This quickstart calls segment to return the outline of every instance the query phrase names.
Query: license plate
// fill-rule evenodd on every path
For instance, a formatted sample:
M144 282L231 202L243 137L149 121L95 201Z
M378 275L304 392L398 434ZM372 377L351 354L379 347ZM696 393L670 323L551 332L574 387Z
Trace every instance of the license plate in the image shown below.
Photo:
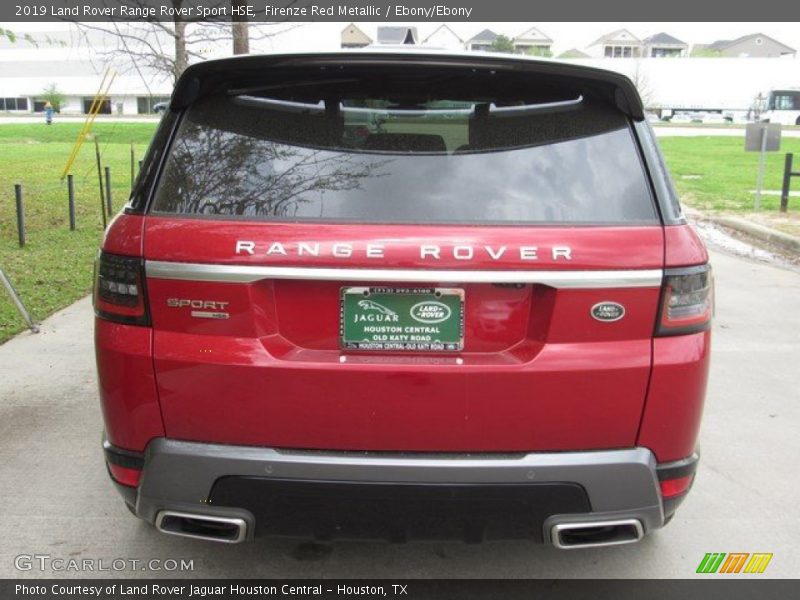
M463 349L464 327L464 290L449 288L393 288L371 287L346 287L341 289L340 332L341 348L353 350L401 351L459 351Z

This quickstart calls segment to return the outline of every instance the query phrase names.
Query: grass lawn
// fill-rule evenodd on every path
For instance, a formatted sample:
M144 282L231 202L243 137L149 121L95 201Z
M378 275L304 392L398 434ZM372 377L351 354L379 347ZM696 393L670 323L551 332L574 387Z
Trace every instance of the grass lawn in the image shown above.
M90 292L94 254L103 235L93 143L87 140L72 170L76 186L77 230L70 233L68 226L66 183L58 180L81 125L56 121L50 128L42 123L0 125L0 263L36 320L40 320ZM705 211L725 211L746 214L752 211L758 155L744 152L742 139L726 137L667 137L660 140L679 192L686 203ZM130 145L133 144L137 160L142 157L156 126L152 123L102 123L95 126L105 165L112 169L114 207L118 210L127 199L130 188ZM782 185L783 154L790 150L797 154L796 166L800 167L800 139L784 138L781 152L768 154L765 189L779 190ZM23 323L4 291L0 290L0 343L25 328ZM28 245L20 249L17 242L13 187L16 182L24 186ZM778 196L764 196L762 212L750 218L777 216ZM800 216L800 199L791 198L790 217ZM795 180L794 189L800 191L800 181Z
M62 182L59 177L81 127L81 123L56 123L48 127L44 123L0 125L0 264L13 283L23 301L36 320L40 320L90 292L94 255L103 234L93 141L87 140L72 169L75 181L77 230L72 233L69 228L66 180ZM113 204L116 211L127 201L130 188L130 147L132 143L137 161L142 158L157 124L107 123L95 125L104 165L111 167ZM0 286L0 343L24 328L24 323L4 291ZM22 183L25 201L27 244L21 249L17 242L14 190L15 183Z
M759 156L758 152L745 152L743 138L733 137L664 137L659 140L677 188L684 203L704 211L748 213L753 210L757 177ZM764 183L764 190L780 191L782 187L785 152L795 153L794 168L796 172L800 167L800 138L782 138L781 151L767 153ZM780 195L762 195L761 210L776 213L780 204ZM800 198L790 198L789 208L792 213L800 213ZM792 183L792 190L800 192L800 181L796 177Z

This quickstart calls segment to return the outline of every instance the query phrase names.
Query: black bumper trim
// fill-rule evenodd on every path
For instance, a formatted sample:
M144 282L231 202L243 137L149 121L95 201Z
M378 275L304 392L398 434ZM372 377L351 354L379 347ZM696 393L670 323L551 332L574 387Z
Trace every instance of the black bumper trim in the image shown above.
M661 464L656 467L656 471L659 481L671 480L695 475L699 461L699 453L695 452L690 456L684 459L668 463ZM669 520L688 495L694 483L694 477L688 488L682 493L672 497L662 499L662 501L665 519Z
M699 460L699 453L695 452L690 456L684 459L668 463L664 463L656 465L656 470L659 481L675 479L692 475L696 472Z
M106 462L112 464L122 467L131 469L142 470L145 464L144 453L140 453L122 449L114 446L106 439L103 439L103 448Z
M255 517L255 534L313 538L323 542L338 539L381 539L393 542L402 542L413 539L461 539L468 543L477 543L487 539L531 539L542 542L544 521L555 515L591 513L592 508L585 490L578 484L552 482L542 483L468 484L396 483L292 480L263 477L246 477L228 476L216 480L208 499L208 505L248 511Z

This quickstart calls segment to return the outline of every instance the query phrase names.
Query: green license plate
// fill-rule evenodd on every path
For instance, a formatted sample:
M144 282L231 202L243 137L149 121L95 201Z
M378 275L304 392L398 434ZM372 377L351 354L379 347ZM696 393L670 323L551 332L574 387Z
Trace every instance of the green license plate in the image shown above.
M459 351L463 349L464 329L464 290L448 288L394 288L372 287L347 287L341 289L340 335L342 348L356 350L399 351Z

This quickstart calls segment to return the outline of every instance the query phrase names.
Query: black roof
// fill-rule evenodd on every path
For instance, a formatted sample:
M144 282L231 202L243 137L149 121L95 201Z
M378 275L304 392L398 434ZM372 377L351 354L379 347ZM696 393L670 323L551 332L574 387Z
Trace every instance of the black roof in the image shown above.
M489 29L485 29L480 32L468 40L468 42L493 42L499 37L497 33L494 32Z
M686 43L664 32L660 32L649 37L644 40L645 43L652 44L677 45L686 45Z

